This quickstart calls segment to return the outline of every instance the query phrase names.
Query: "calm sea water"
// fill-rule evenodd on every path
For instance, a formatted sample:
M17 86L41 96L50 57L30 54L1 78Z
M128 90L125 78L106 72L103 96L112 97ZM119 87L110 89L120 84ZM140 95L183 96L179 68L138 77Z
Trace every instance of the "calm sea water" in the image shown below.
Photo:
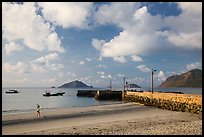
M91 97L78 97L76 96L78 89L72 89L68 88L64 89L54 88L2 88L2 114L12 113L16 113L34 111L36 110L36 104L40 104L42 110L45 109L57 108L61 108L65 107L67 108L80 107L91 106L108 104L119 103L123 103L120 101L98 101ZM49 91L53 93L60 91L65 91L65 94L62 96L54 96L46 97L42 95L46 92L44 91ZM6 94L5 92L10 89L16 89L20 91L19 93L15 94Z
M2 88L2 114L15 113L27 112L36 110L36 104L40 104L43 111L45 109L58 108L62 108L67 107L65 108L81 107L90 106L101 105L117 103L123 103L120 101L98 101L91 97L78 97L76 96L77 92L78 89L72 89L68 88L64 89L54 88ZM180 91L187 94L197 94L202 95L202 88L154 88L154 91L162 91L166 92L171 91ZM60 91L65 91L65 94L62 96L58 96L44 97L43 94L46 91L51 91L51 93L57 92ZM10 89L16 89L20 91L19 93L15 94L6 94L5 92ZM136 90L150 90L150 88L140 88ZM120 89L114 89L117 90L122 90Z

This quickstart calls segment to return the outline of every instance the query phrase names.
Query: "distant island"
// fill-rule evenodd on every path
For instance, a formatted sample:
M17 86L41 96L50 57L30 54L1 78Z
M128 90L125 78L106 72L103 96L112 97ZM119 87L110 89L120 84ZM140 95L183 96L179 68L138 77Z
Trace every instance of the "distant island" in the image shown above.
M136 84L126 84L126 86L124 87L129 88L142 88Z
M165 81L158 87L202 87L202 70L198 69L195 69L191 70L182 74L178 75L174 75L167 78L166 81Z
M66 83L58 87L59 88L93 88L93 86L88 86L82 82L80 81L76 80L68 83Z

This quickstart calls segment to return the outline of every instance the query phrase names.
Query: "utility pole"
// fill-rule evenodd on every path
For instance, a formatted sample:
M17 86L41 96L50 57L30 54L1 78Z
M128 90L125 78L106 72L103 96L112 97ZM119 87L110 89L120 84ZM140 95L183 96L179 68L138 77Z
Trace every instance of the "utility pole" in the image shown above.
M123 88L122 95L122 101L124 101L124 95L125 91L125 81L126 77L125 76L123 80L124 84L123 86L124 86Z
M151 74L151 78L152 82L151 83L151 90L153 94L153 75L156 70L152 69Z
M125 91L125 81L126 77L124 77L123 81L124 79L124 93Z
M112 91L112 80L110 80L110 91Z

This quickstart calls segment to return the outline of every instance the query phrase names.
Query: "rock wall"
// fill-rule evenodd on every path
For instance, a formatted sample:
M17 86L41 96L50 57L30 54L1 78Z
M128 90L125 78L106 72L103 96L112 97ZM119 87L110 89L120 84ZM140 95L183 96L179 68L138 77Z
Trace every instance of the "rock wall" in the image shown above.
M202 113L202 95L185 94L167 93L163 93L153 92L155 93L147 92L141 92L143 93L135 92L126 92L125 97L124 95L124 100L132 102L136 102L141 103L148 106L154 106L159 108L166 109L174 111L178 111L195 113L197 114Z

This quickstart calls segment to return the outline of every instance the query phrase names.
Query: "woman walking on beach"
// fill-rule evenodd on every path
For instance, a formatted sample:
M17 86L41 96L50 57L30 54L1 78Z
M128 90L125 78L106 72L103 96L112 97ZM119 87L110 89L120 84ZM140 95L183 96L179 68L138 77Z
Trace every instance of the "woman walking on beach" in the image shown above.
M37 113L37 117L40 116L38 117L42 116L40 114L40 106L41 105L37 104L37 111L36 109Z

